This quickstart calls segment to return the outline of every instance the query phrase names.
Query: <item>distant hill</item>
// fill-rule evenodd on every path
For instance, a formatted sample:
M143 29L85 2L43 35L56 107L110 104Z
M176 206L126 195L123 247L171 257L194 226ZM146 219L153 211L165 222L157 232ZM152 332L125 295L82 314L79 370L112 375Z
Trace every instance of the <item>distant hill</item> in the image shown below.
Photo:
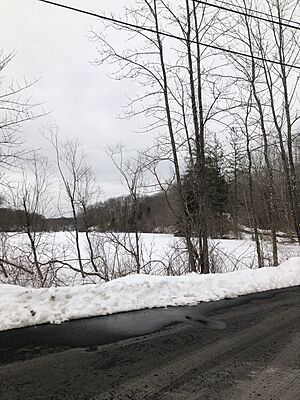
M63 217L55 218L46 218L42 215L33 213L29 215L35 231L67 231L72 230L74 226L74 222L73 218L67 218ZM24 226L26 223L26 213L22 210L18 210L7 208L2 207L0 210L0 231L5 232L15 232L22 231Z

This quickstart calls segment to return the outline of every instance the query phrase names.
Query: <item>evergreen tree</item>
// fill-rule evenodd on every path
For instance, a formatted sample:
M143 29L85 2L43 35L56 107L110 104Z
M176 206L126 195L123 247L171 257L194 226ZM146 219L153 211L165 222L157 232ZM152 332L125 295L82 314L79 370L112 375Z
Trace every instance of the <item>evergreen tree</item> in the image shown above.
M222 170L222 162L223 156L212 152L206 155L205 177L206 181L206 194L208 201L208 206L207 213L209 224L209 234L213 237L219 237L227 233L228 192L228 184ZM186 202L190 216L193 220L195 233L201 229L201 221L198 220L200 206L199 201L199 188L197 184L198 169L198 165L190 163L183 179L184 185L184 191L186 198Z

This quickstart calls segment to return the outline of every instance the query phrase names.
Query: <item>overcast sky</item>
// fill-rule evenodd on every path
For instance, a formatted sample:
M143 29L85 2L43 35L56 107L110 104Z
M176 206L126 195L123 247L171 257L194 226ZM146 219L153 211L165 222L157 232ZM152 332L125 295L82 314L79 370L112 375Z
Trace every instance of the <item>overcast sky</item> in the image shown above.
M30 122L23 126L23 136L28 147L40 147L51 157L50 149L42 134L43 130L51 124L55 124L59 127L61 137L69 137L80 138L89 160L96 172L100 184L106 197L118 195L124 192L119 177L106 153L107 146L119 143L140 149L152 143L153 138L151 134L134 133L143 126L143 118L128 121L117 118L127 101L127 96L133 96L138 88L128 82L111 80L107 75L108 67L95 67L90 63L96 55L96 45L87 39L91 26L102 30L103 26L97 19L70 11L58 8L33 0L0 0L1 17L0 30L0 47L7 53L16 50L16 56L3 73L7 83L12 78L20 81L24 78L30 81L36 78L41 79L31 90L34 100L43 103L46 111L51 111L50 115L36 121ZM122 0L117 2L93 0L86 1L82 0L57 1L59 2L100 13L114 13L118 15L127 1ZM122 33L113 40L122 41Z

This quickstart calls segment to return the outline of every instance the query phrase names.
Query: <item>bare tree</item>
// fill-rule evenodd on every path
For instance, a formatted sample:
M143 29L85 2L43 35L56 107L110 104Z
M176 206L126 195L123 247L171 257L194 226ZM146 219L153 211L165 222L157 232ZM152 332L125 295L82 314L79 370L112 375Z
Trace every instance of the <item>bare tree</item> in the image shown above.
M212 44L218 35L214 28L218 21L217 12L208 10L194 1L191 7L188 1L180 5L160 0L142 0L135 8L126 10L128 18L132 18L134 22L142 27L151 27L152 32L133 28L123 29L130 35L132 46L121 50L111 45L102 34L94 30L91 38L99 43L99 57L95 60L95 65L100 65L105 62L119 66L114 75L116 79L126 78L138 81L143 89L143 93L130 102L127 116L131 116L143 114L150 119L144 131L159 130L159 142L163 162L168 158L174 173L174 189L177 193L178 199L177 217L179 229L185 238L189 259L190 270L195 271L209 272L208 244L206 183L205 164L205 145L209 131L209 122L218 123L220 115L223 111L220 106L222 95L227 90L221 83L218 75L212 72L217 70L221 63L220 59L206 48L201 48L198 42L203 41ZM182 178L185 171L185 164L182 160L188 158L188 163L197 164L196 172L197 194L200 207L197 222L191 215L188 208L186 196L184 192ZM165 23L180 33L182 40L177 41L178 46L174 47L172 42L163 33ZM135 39L144 41L144 45L136 45ZM107 26L120 30L124 28L117 26ZM194 240L195 235L199 240ZM217 65L213 66L213 60Z
M127 216L127 231L129 232L123 235L121 246L135 259L136 268L136 272L140 273L143 266L142 253L142 248L140 227L141 211L141 198L146 187L145 176L148 169L149 162L139 154L136 159L124 159L124 148L117 146L114 148L110 148L110 156L116 168L120 174L125 188L128 193L130 202L129 205L129 213ZM120 242L120 238L112 232L110 234L113 240ZM130 238L133 233L134 239Z
M20 127L26 122L31 121L45 115L43 111L39 111L41 104L34 102L28 92L36 84L37 80L30 82L25 81L22 83L12 81L10 84L6 84L6 80L0 79L0 164L1 168L0 173L0 178L4 173L3 168L11 168L20 162L24 157L26 152L22 147L22 140L20 136ZM0 74L4 71L13 60L15 56L14 52L5 55L4 51L0 49Z
M239 201L240 198L239 193L239 183L240 175L243 169L242 162L244 155L244 151L242 142L241 133L235 126L230 128L229 137L229 145L230 147L228 157L228 173L231 178L233 189L233 203L231 207L234 233L236 238L240 238L239 216L240 212L240 208Z
M255 113L252 118L256 119L260 130L264 161L266 168L268 183L268 204L273 252L273 265L278 266L277 229L277 208L275 192L274 177L274 172L270 155L272 148L274 145L274 140L269 129L269 108L268 103L265 99L265 86L261 84L261 79L263 72L261 64L257 59L256 55L259 51L255 38L257 32L250 17L246 14L245 16L241 17L233 35L236 46L245 46L250 57L250 60L232 55L228 56L232 61L232 63L237 72L238 81L245 91L252 94L253 98L253 104L252 111Z
M272 66L264 62L263 67L265 83L270 101L270 108L273 122L279 143L280 155L281 155L286 187L286 193L288 200L289 212L298 241L300 245L300 230L299 225L300 211L297 205L298 202L296 186L297 179L294 156L294 144L298 134L294 124L300 119L299 108L299 99L297 93L297 88L299 81L299 76L296 75L291 67L287 67L286 64L293 65L297 65L300 60L300 36L298 32L283 25L283 18L290 20L294 18L299 2L295 1L288 2L281 0L272 1L267 0L266 5L269 12L273 17L269 24L272 43L266 39L265 29L258 22L257 48L258 46L262 58L266 58L268 53L272 51L273 57L277 60L278 64Z
M17 255L19 253L22 259L20 263L30 271L33 265L33 274L37 276L38 281L35 283L39 286L44 286L47 282L49 265L45 261L46 254L42 255L44 249L48 242L44 232L46 227L44 223L44 216L47 212L49 201L48 187L50 175L48 162L46 158L35 152L32 155L32 160L28 162L27 169L24 165L22 168L22 180L16 187L11 189L10 194L10 205L20 213L20 223L22 230L27 236L29 244L29 249L26 253L26 245L20 246L20 252L16 251ZM5 260L9 265L14 266L18 269L20 265L11 260Z
M251 92L245 107L245 114L243 118L239 118L239 124L242 132L245 138L246 152L247 157L248 161L247 171L249 191L250 204L250 208L251 220L250 227L252 228L256 245L257 258L258 262L258 267L260 268L264 266L263 254L262 249L258 228L258 224L256 212L256 207L254 197L253 169L253 152L257 150L257 144L255 134L256 123L253 127L249 121L253 104L252 103L252 96Z
M97 202L101 191L96 179L94 172L91 167L85 164L82 171L81 178L78 182L76 193L78 209L77 212L78 213L77 217L81 221L82 229L85 234L89 255L90 262L94 272L99 273L96 260L95 251L95 241L93 237L96 234L93 231L94 222L93 217L93 207ZM100 273L100 277L103 278L103 277Z
M86 178L87 170L84 157L79 148L80 144L78 140L66 140L62 146L59 145L57 131L51 130L49 139L56 153L56 162L59 173L67 200L69 204L71 213L74 223L74 234L77 257L78 262L81 275L84 279L85 276L81 245L79 235L78 204L79 206L78 195L79 187L84 179Z

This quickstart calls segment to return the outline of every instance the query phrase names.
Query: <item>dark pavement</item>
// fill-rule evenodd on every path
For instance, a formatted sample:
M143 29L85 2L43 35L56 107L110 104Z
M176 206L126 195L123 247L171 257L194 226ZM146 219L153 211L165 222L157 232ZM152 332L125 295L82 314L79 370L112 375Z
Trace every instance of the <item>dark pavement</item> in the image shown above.
M0 332L0 400L63 399L93 400L108 399L151 399L156 400L203 399L246 400L250 399L283 400L300 400L300 287L295 287L211 303L201 304L196 307L181 307L166 309L149 310L70 322L57 326L50 325Z

